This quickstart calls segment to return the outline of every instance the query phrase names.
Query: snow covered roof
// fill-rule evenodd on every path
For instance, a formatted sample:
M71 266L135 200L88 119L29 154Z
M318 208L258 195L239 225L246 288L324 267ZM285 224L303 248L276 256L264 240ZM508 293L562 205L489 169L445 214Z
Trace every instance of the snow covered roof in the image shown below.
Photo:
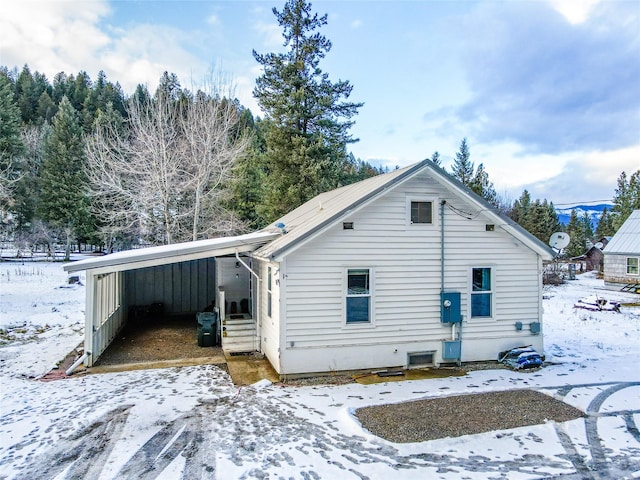
M284 224L285 234L255 251L254 255L264 258L276 258L296 247L313 235L336 222L353 211L419 173L428 169L434 174L433 178L452 190L456 191L472 203L478 206L489 215L493 217L496 223L546 259L552 259L555 252L508 217L502 215L491 205L428 159L413 165L361 181L353 184L320 194L276 221L273 225Z
M63 267L66 272L73 272L85 270L97 270L102 273L128 270L216 256L233 254L237 252L250 252L267 242L279 236L280 233L261 231L248 234L230 237L225 237L152 247L119 252L99 257L82 260L65 264Z
M640 255L640 209L634 210L628 218L616 233L604 249L604 254Z

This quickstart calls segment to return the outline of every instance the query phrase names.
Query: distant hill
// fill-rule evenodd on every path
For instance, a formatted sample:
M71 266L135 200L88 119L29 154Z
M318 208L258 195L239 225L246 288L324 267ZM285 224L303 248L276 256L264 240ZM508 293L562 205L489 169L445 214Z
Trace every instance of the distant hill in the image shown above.
M603 209L606 207L609 212L612 208L612 204L599 204L597 205L577 205L568 207L558 208L555 209L560 222L566 225L569 223L571 212L572 210L576 210L578 217L582 217L585 212L589 214L591 218L594 230L596 228Z

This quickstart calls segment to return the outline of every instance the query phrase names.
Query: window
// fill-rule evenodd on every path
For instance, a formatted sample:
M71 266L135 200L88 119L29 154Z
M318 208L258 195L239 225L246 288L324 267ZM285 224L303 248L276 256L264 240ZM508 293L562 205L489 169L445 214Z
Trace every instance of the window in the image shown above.
M472 275L471 308L471 317L492 317L492 279L491 268L472 268Z
M371 319L371 301L370 278L370 269L348 269L347 274L346 312L346 324L363 323L370 323Z
M272 316L272 268L268 266L267 271L267 316L270 317Z
M627 275L638 275L639 273L639 258L637 257L629 257L631 258L627 258Z
M433 224L433 219L432 210L433 202L429 201L411 201L410 206L410 220L411 224Z

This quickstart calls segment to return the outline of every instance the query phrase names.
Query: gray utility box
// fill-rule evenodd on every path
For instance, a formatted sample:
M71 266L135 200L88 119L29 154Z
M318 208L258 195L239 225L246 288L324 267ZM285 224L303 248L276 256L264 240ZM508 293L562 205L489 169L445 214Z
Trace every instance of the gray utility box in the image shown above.
M203 347L210 347L219 345L220 341L218 331L219 333L218 316L216 312L201 312L197 314L197 321L198 325L197 332L197 336L198 346Z

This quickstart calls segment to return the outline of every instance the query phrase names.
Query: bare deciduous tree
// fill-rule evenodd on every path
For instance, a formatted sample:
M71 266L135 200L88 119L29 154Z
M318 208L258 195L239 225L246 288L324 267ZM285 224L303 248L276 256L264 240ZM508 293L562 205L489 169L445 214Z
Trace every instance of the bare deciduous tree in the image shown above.
M201 236L237 229L238 223L234 216L220 207L228 191L226 187L229 183L231 168L237 159L243 155L249 144L249 137L239 129L240 114L237 104L224 98L212 97L199 92L188 106L181 119L181 123L184 140L184 157L187 162L188 187L192 197L191 204L192 210L191 214L192 222L191 234L192 240L196 240Z
M170 243L238 231L243 225L222 207L232 165L244 153L249 141L239 127L240 116L237 104L224 98L199 91L194 97L182 96L178 101L159 92L155 98L142 101L131 101L128 105L128 121L123 134L114 122L100 120L87 148L89 176L99 215L111 233L136 231L154 243Z

